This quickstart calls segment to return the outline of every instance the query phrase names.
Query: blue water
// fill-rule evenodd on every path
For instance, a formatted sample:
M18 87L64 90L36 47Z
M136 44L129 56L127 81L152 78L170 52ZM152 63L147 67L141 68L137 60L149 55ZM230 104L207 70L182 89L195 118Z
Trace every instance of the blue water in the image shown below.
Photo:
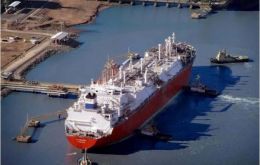
M259 129L258 125L259 111L259 71L259 30L259 13L255 11L246 12L242 11L220 11L202 20L191 20L189 9L133 6L135 7L115 7L103 11L91 25L81 25L76 27L83 31L78 40L83 43L78 49L50 57L28 73L26 78L30 80L84 84L89 83L91 78L97 78L107 58L113 57L117 60L122 60L121 54L126 54L128 49L141 53L163 41L165 37L175 31L177 40L189 42L197 49L197 57L192 72L192 76L200 74L202 81L209 86L221 91L221 95L216 98L204 98L199 96L182 93L172 102L153 120L161 131L172 135L174 139L170 142L162 142L135 136L118 144L100 150L92 151L88 156L97 164L141 164L179 164L183 165L200 164L213 165L226 164L231 165L258 164ZM67 108L75 100L52 98L42 95L23 93L13 93L2 100L1 131L2 135L1 146L2 165L13 165L18 163L31 165L35 164L42 165L75 164L76 160L82 156L79 150L75 149L68 144L64 135L64 121L59 121L45 123L45 127L41 128L34 132L33 137L36 142L31 144L18 144L10 139L19 133L27 115L32 116ZM254 61L249 63L216 66L209 63L209 58L215 55L219 49L224 48L233 54L247 55Z

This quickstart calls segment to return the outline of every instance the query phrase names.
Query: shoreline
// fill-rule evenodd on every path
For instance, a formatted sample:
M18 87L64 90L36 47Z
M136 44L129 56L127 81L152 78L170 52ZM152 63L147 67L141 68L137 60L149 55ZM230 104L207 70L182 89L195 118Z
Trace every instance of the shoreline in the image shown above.
M93 23L97 17L100 13L102 11L109 8L115 6L113 5L99 5L96 10L95 14L92 15L88 20L84 21L81 23L74 24L69 26L69 27L73 28L74 26L86 24L86 25L89 24Z
M46 13L47 16L51 18L54 22L64 25L65 29L73 27L77 25L86 24L93 22L99 13L105 9L112 7L117 5L117 3L113 3L101 1L94 1L88 0L84 2L77 0L73 1L73 3L68 0L59 0L59 4L61 7L54 9L48 9Z
M88 5L92 5L92 6L84 8L84 10L88 9L91 10L92 8L92 12L88 13L84 13L86 14L83 16L87 16L89 17L80 18L80 21L77 20L77 23L72 23L68 21L69 22L63 22L66 28L62 31L66 31L70 33L76 33L78 37L82 31L76 28L75 26L80 25L86 24L87 25L93 23L97 17L100 13L102 11L111 7L120 6L128 6L131 4L123 4L113 3L101 2L87 1ZM49 57L55 55L59 52L65 51L64 50L64 48L60 47L52 47L49 45L45 47L48 50L42 50L39 54L35 55L31 58L25 61L14 69L12 75L13 79L8 80L10 81L15 80L26 80L25 77L28 72L40 63ZM57 9L56 14L58 13L59 17L55 19L57 15L55 15L54 20L58 21L62 21L62 17L60 17L64 11L60 11L58 10ZM62 8L66 8L67 3L66 0L62 1L64 2L60 2L62 6ZM71 14L73 13L66 13L68 14L64 16L73 16L74 19L78 16ZM79 6L77 6L78 8L76 9L80 10ZM44 28L40 30L44 31ZM48 41L51 38L47 38ZM54 11L49 11L49 12L53 12ZM9 64L12 65L12 62ZM84 3L83 8L85 4ZM8 67L9 63L7 66Z
M51 16L53 16L53 20L61 22L64 21L62 25L66 25L64 30L61 27L61 32L62 31L66 31L70 33L75 33L78 37L82 31L76 28L75 26L80 25L86 24L87 25L93 23L101 11L102 11L111 7L118 6L128 6L132 4L122 4L114 2L113 3L109 2L95 1L87 1L81 6L76 0L75 4L69 4L71 3L65 0L63 0L58 3L61 5L61 8L47 11L46 15ZM85 15L77 20L73 23L67 17L66 19L68 20L64 20L61 16L63 13L66 15L63 15L68 17L72 16L72 20L77 18L77 15L73 15L74 9L81 10L83 6L84 10L84 11L89 10L91 11L89 13L85 13ZM30 67L35 64L34 62L35 60L36 62L37 58L36 55L34 58L24 62L25 63L32 61L31 64L27 64L28 66L29 67L24 67L23 71L24 70L27 71L31 69ZM7 66L8 68L8 65L12 65L13 62L9 62ZM62 10L63 8L65 8L65 14L63 9L63 12ZM44 28L40 30L44 32ZM15 70L19 69L19 66L15 69ZM66 9L70 7L72 8L68 9ZM24 73L24 71L19 72ZM51 51L54 48L50 49ZM55 50L52 51L56 51L57 51L55 48ZM42 59L46 59L45 57ZM21 75L20 78L18 79L21 79ZM58 13L58 18L57 16ZM21 74L24 75L26 74Z
M39 64L48 58L54 55L56 55L60 52L67 51L69 51L73 48L65 48L58 46L60 47L53 47L50 45L48 45L45 50L42 51L38 54L27 60L20 65L19 65L14 69L13 74L11 79L7 80L1 80L2 82L5 81L27 81L25 77L27 73ZM100 12L111 7L116 5L111 4L107 5L101 4L97 6L96 10L93 15L91 15L87 20L80 22L82 23L78 23L71 25L70 25L64 30L66 31L78 34L78 36L79 36L81 32L79 29L75 28L75 26L85 24L90 24L94 22ZM9 95L13 90L7 88L3 88L2 90L1 88L1 97L4 97ZM3 68L2 67L2 71L4 70L14 63L17 60L14 60L11 62ZM21 59L20 59L18 56L18 60L23 60ZM24 54L23 53L22 57L26 55ZM47 41L50 38L46 38ZM38 47L39 45L35 46Z

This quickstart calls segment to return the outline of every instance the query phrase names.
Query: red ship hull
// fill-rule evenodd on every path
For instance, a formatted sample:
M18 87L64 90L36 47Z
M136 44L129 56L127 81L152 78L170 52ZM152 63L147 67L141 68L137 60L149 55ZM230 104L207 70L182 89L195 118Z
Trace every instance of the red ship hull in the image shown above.
M143 124L157 113L163 106L167 104L167 102L181 90L183 86L187 85L189 80L189 76L191 72L192 64L189 64L178 73L173 79L169 80L167 84L161 88L156 91L154 95L152 95L148 101L138 110L134 113L129 116L127 120L123 121L116 126L115 126L111 135L97 139L87 137L71 136L67 136L68 141L75 147L81 149L87 149L100 147L108 145L119 141L131 135L136 129L140 128Z

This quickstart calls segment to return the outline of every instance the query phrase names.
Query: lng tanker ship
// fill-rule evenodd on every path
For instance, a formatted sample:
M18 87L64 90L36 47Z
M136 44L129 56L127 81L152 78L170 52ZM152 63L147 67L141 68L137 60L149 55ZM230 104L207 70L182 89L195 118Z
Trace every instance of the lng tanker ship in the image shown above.
M122 140L130 136L136 130L141 127L160 111L167 102L181 91L182 87L187 85L191 71L192 65L196 55L194 47L185 43L175 41L175 33L171 36L165 39L165 43L160 44L144 53L144 57L136 54L131 54L130 58L125 61L120 65L116 64L113 60L108 60L103 71L100 79L96 81L92 80L90 86L80 87L80 94L78 100L70 107L67 110L68 117L65 121L65 131L68 141L77 148L86 150L91 148L102 147Z

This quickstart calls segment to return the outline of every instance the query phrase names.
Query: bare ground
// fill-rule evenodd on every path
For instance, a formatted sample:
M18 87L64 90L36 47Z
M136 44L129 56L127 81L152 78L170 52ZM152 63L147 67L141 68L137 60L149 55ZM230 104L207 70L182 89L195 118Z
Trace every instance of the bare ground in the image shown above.
M32 17L25 22L19 25L12 27L8 27L6 22L1 22L1 27L5 29L7 28L25 30L23 29L32 30L37 30L43 31L47 29L39 25L50 24L49 28L47 30L52 31L60 28L59 22L64 24L65 26L70 27L74 25L87 23L91 22L95 18L99 11L112 5L106 2L102 2L91 0L55 0L55 2L59 3L61 7L57 8L52 8L54 9L48 8L42 9L36 16L40 18L48 18L48 19L32 20ZM36 36L34 35L4 32L2 30L1 39L7 39L11 36L17 36L23 38L11 43L1 42L1 68L3 68L16 59L22 56L26 51L34 46L29 40L33 37L39 37L43 40L43 36ZM65 30L72 32L76 30L72 28L67 29ZM58 24L59 27L57 27L57 22Z
M34 46L30 41L31 37L36 37L40 40L44 39L43 38L43 36L36 35L22 34L6 32L1 32L1 68L5 67L8 64L21 56L28 50ZM21 39L18 39L12 43L2 42L3 39L7 39L10 37L14 37L17 36Z
M70 26L78 24L81 24L90 22L96 16L97 12L101 9L109 6L109 4L107 3L97 1L89 0L72 0L74 1L68 0L59 0L56 2L59 2L62 7L57 9L49 9L49 12L48 10L47 15L55 20L57 20L65 23L65 25Z

